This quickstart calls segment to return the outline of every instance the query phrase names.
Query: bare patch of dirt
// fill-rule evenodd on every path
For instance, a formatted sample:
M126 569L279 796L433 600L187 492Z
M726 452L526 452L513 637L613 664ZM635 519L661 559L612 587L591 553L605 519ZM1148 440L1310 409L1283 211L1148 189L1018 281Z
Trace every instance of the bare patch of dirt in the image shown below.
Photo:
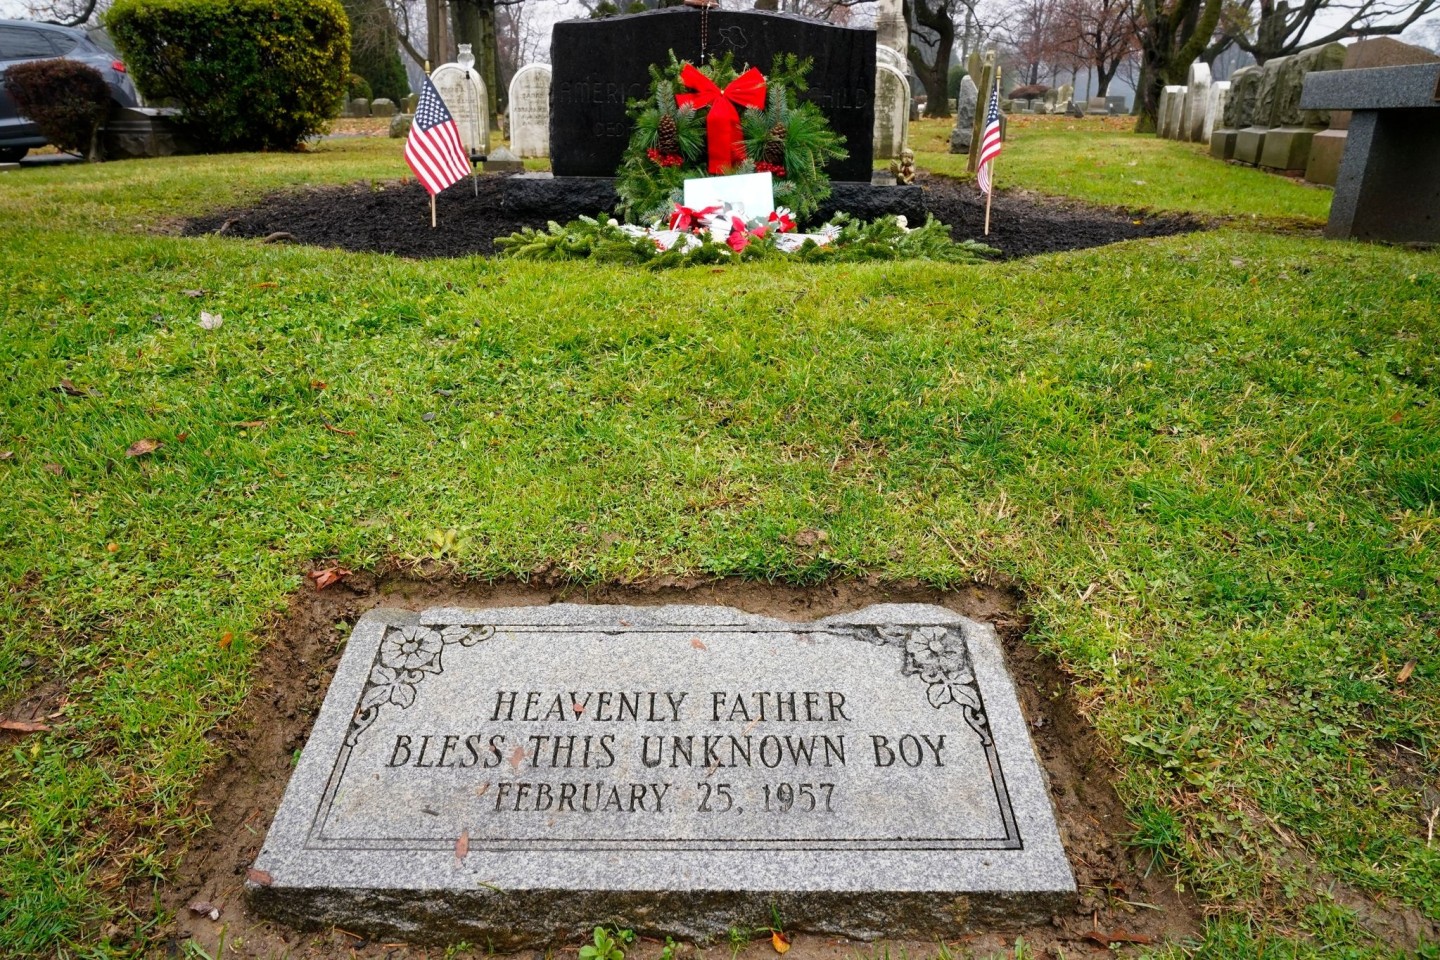
M440 195L438 227L430 229L428 196L417 182L329 187L274 195L251 207L210 214L184 222L180 231L187 236L210 234L427 258L495 254L494 240L525 228L544 229L549 220L565 222L595 210L560 209L518 212L506 205L501 176L479 176L475 184L461 183ZM1159 214L1090 206L1015 190L998 190L992 203L991 233L984 237L984 198L971 182L923 173L915 182L923 188L929 210L950 228L954 240L978 239L1000 250L1003 259L1098 246L1125 240L1173 235L1207 228L1208 222L1189 215Z
M400 944L372 943L346 931L298 932L251 915L242 894L245 873L257 854L337 664L347 626L376 605L417 609L440 605L479 607L577 602L656 605L670 603L721 604L782 619L809 620L881 602L931 602L998 625L1040 758L1049 776L1063 840L1080 888L1080 907L1042 927L977 932L960 945L981 954L1012 948L1018 936L1038 955L1070 955L1187 938L1198 932L1200 909L1158 870L1149 873L1122 841L1128 830L1124 809L1113 790L1110 764L1072 702L1067 676L1026 643L1015 592L981 584L945 592L910 583L840 581L809 588L743 582L664 579L638 585L585 587L417 579L409 572L357 573L319 593L307 583L268 635L251 696L215 738L224 755L198 794L211 823L186 849L176 850L171 882L158 891L160 905L176 919L149 942L159 955L181 955L188 940L214 955L223 937L225 956L308 959L343 956L392 960L436 956L443 952ZM852 960L867 956L935 956L936 943L863 944L826 937L797 935L789 957L798 960ZM737 960L775 957L766 932L740 951ZM727 943L706 949L686 945L679 956L725 960L732 951ZM655 960L660 944L642 944L629 955L636 960ZM737 927L769 925L769 917L736 916ZM548 954L517 954L538 960Z

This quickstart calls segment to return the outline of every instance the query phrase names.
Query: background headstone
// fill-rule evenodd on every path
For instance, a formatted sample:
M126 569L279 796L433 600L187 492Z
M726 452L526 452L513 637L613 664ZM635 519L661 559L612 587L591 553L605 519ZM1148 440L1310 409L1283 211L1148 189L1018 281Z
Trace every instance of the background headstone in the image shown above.
M1203 62L1197 61L1189 67L1187 87L1183 102L1180 139L1192 142L1200 142L1206 139L1204 121L1205 114L1209 101L1209 93L1212 81L1210 67Z
M1261 69L1261 76L1253 110L1251 126L1268 127L1276 125L1276 115L1277 105L1281 99L1281 87L1285 80L1285 76L1290 57L1277 57L1269 60Z
M1127 109L1127 102L1124 95L1108 95L1104 98L1109 107L1109 112L1113 115L1122 115L1126 113Z
M551 69L547 64L529 64L517 71L509 86L509 136L511 149L521 158L549 156L549 149Z
M347 106L347 116L357 118L370 117L370 101L365 98L355 98L350 100Z
M386 98L377 98L371 102L371 115L375 117L384 118L389 118L395 116L398 111L396 105L393 101Z
M1311 73L1338 69L1343 66L1345 51L1340 43L1333 43L1305 50L1288 58L1277 83L1272 118L1272 128L1267 134L1260 161L1262 167L1282 171L1298 173L1305 169L1315 134L1330 120L1328 111L1301 111L1299 101L1305 77Z
M1180 85L1168 85L1163 88L1161 104L1161 128L1159 132L1161 137L1174 140L1180 139L1184 98L1187 88Z
M949 152L953 154L961 154L968 153L971 147L975 112L977 108L978 91L972 78L968 74L962 78L959 90L954 128L951 133Z
M1231 95L1227 102L1227 111L1223 119L1224 127L1238 129L1252 125L1256 100L1262 71L1260 67L1251 65L1236 71L1231 75Z
M626 109L627 101L648 95L651 66L667 64L670 55L693 62L700 59L701 11L683 6L613 17L564 21L554 25L551 36L552 87L550 157L555 176L614 176L633 131ZM789 14L711 9L707 15L711 55L732 54L737 68L747 63L768 74L775 55L789 53L814 59L807 87L797 98L817 104L836 133L844 137L848 158L828 165L826 172L834 180L870 182L874 125L875 30L837 26Z
M909 86L903 75L887 65L879 64L876 69L873 145L873 156L877 159L898 158L907 141L910 112Z
M1201 142L1207 144L1211 142L1213 133L1220 123L1220 119L1226 108L1231 86L1230 81L1218 81L1211 84L1206 100L1206 105L1202 123L1202 135Z
M903 0L879 0L876 10L875 28L877 44L902 54L907 50L909 42L909 28L903 9Z
M908 62L902 53L886 45L877 43L876 50L877 65L882 63L887 64L908 78L910 68Z
M456 63L448 63L436 68L430 78L456 122L462 143L472 156L487 154L489 145L489 121L487 91L478 73L472 69L468 70Z
M1106 97L1091 97L1087 102L1086 111L1088 115L1106 115L1110 113L1110 106Z

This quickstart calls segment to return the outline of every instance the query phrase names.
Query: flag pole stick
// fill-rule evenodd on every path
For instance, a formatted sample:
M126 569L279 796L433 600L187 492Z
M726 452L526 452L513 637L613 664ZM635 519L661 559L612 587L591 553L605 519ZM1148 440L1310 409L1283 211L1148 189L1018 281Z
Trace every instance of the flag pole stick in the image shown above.
M430 203L431 223L432 229L436 228L436 204L435 195L430 195Z
M990 189L987 193L984 230L984 235L988 236L990 228L991 204L995 183L995 157L990 160ZM1000 88L1001 76L1001 67L997 61L995 76L995 82L996 92Z

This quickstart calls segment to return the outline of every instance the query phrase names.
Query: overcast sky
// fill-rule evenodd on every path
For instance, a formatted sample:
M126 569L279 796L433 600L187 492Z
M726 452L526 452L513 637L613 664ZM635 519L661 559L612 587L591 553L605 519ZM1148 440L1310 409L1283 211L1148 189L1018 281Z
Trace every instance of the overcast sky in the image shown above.
M29 15L26 5L22 0L0 0L0 18L15 18L28 19ZM1342 11L1334 11L1329 17L1323 14L1317 18L1311 32L1315 35L1323 35L1344 20L1346 13ZM543 6L551 9L547 18L553 20L578 15L579 11L578 4L564 3L547 3ZM1423 21L1418 26L1412 27L1402 39L1407 39L1413 42L1423 42L1428 29ZM1435 23L1435 18L1431 18L1431 23ZM727 1L726 6L733 5Z

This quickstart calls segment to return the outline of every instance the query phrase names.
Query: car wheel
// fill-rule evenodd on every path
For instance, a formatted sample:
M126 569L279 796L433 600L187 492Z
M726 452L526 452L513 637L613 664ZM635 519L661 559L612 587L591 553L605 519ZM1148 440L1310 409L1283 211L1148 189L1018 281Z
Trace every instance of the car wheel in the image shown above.
M29 148L19 147L9 147L7 148L0 148L0 162L7 162L5 163L17 162L27 155Z

